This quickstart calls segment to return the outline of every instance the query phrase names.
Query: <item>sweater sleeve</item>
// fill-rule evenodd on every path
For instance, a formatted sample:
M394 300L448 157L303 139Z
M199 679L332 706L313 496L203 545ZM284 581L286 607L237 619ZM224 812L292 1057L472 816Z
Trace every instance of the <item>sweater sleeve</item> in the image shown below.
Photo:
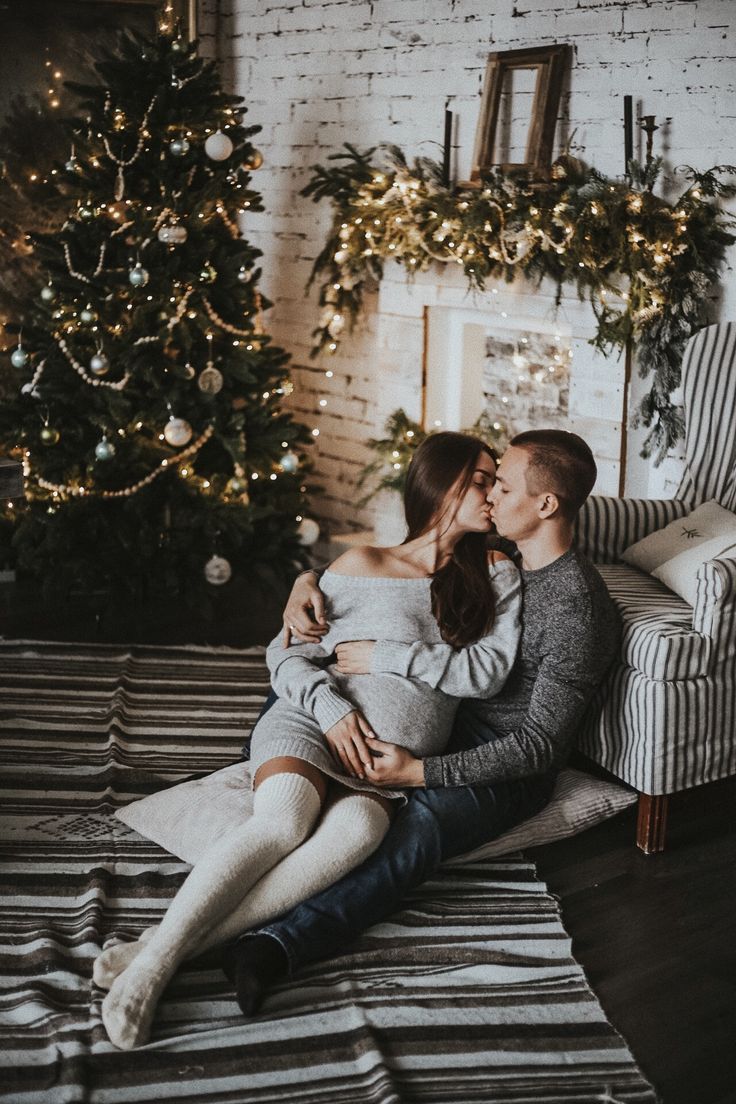
M284 649L280 634L267 647L266 658L271 677L271 685L276 694L313 716L324 733L356 707L338 692L331 674L325 668L329 655L321 644L294 644Z
M502 561L491 567L491 581L496 601L493 625L488 635L471 645L459 650L448 644L404 643L386 640L376 641L370 668L373 673L388 672L421 680L451 696L466 698L487 698L496 694L507 678L515 659L521 633L521 589L519 573L513 563Z
M429 757L424 760L425 784L427 788L451 787L490 783L541 774L562 765L570 752L578 725L591 698L613 657L609 642L602 640L593 617L582 617L579 608L569 608L569 626L576 630L565 635L549 632L525 717L515 731L505 734L496 733L483 717L481 703L471 703L464 722L475 728L486 728L485 741L469 749L446 755Z

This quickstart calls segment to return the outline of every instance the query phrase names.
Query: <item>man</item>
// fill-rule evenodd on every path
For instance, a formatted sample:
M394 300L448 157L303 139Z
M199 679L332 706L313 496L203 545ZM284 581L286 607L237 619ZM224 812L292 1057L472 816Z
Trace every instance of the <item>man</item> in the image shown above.
M356 710L325 734L330 745L352 745L354 769L380 785L410 788L410 800L399 810L383 843L361 866L273 923L242 937L225 952L224 967L235 982L239 1003L246 1016L256 1009L270 984L306 963L335 953L362 931L396 911L406 893L432 875L442 862L478 847L538 812L550 800L556 773L568 757L579 720L617 650L620 630L619 618L598 572L572 547L573 520L595 483L596 467L590 448L577 436L557 429L525 432L514 438L500 463L489 500L497 533L513 542L518 550L523 596L522 634L519 652L506 685L494 699L463 702L458 712L450 748L442 755L419 760L402 747L380 740ZM448 646L386 641L358 641L337 646L338 670L354 673L385 670L451 687L453 663L462 663L463 653ZM296 631L303 640L318 640L325 630L323 600L314 574L297 579L285 611L285 641ZM436 664L437 649L444 649L445 666Z

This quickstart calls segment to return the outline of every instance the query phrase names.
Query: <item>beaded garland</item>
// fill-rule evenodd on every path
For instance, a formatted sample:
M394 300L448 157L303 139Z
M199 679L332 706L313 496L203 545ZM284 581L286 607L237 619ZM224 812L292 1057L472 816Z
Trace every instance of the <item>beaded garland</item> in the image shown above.
M126 386L130 378L130 373L126 372L124 376L118 381L108 381L89 376L85 368L74 356L68 348L64 339L58 336L57 343L64 354L69 363L85 382L91 386L98 387L106 387L112 390L122 391Z
M149 117L159 97L154 94L140 124L138 140L133 154L128 159L116 157L110 146L107 136L102 136L103 144L108 158L116 165L118 169L114 194L117 201L122 200L125 191L124 170L134 164L144 149L145 143L145 133Z
M38 485L45 490L73 497L81 497L86 496L107 499L131 496L153 481L170 467L188 459L202 448L214 431L214 426L210 424L194 442L181 452L169 458L164 458L157 467L144 478L125 488L113 491L96 491L80 486L75 487L61 484L55 484L40 477L36 478Z

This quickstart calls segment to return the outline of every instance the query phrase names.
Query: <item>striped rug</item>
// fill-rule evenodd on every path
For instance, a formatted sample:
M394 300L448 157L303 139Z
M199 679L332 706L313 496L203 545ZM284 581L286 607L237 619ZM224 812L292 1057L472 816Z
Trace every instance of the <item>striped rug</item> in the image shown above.
M187 872L184 865L110 815L121 804L191 775L217 769L237 759L244 735L257 715L268 685L262 650L105 646L0 642L0 740L2 760L3 903L1 916L0 1099L11 1104L131 1104L152 1101L251 1104L382 1104L502 1102L653 1102L655 1095L604 1014L576 964L555 903L528 862L513 858L467 867L449 866L410 899L401 913L367 933L351 952L312 967L271 994L257 1019L243 1021L213 954L185 967L170 986L160 1006L151 1043L135 1052L120 1053L109 1044L100 1018L102 993L91 983L92 961L109 936L132 936L159 917Z

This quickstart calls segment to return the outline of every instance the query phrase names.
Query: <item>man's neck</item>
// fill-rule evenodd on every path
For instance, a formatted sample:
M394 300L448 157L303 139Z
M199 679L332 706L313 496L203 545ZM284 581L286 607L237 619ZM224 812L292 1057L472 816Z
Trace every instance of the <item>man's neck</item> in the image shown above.
M570 550L572 546L572 530L565 529L543 534L536 534L526 540L517 541L517 547L521 555L521 566L523 570L533 571L545 567L554 562Z

